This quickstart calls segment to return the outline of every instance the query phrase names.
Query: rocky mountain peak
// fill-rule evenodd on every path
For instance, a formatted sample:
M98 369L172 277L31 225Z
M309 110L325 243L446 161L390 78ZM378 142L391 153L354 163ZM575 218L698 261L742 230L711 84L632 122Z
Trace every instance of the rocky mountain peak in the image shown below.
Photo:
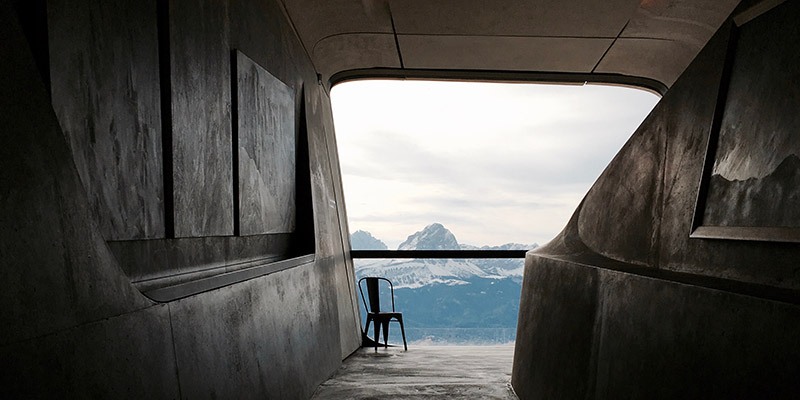
M356 232L352 233L350 237L351 243L351 248L354 250L387 250L388 248L386 244L382 241L376 238L369 232L361 230L357 230Z
M399 245L398 250L459 250L460 246L454 234L447 229L440 223L434 223L427 226L422 230L410 235L404 242Z

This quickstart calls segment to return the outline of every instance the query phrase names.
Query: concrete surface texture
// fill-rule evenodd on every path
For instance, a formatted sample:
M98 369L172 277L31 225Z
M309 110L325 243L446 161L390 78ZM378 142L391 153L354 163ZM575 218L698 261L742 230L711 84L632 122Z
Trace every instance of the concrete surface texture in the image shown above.
M163 183L162 172L160 87L156 20L148 17L156 12L156 1L124 1L113 4L84 2L77 4L65 1L53 0L47 2L52 104L71 149L79 174L89 197L90 207L106 240L156 239L165 236ZM134 175L130 171L142 171Z
M371 348L361 349L346 359L339 371L320 386L312 398L317 400L354 399L474 399L517 400L516 396L510 386L510 378L513 353L513 345L501 346L411 346L408 351L403 351L402 347L379 348L377 352Z
M237 101L235 106L238 123L236 134L238 151L239 227L238 231L242 236L268 233L289 233L295 230L296 160L297 143L295 126L296 120L295 94L293 90L238 50L235 59Z
M731 61L736 66L761 65L746 76L741 68L733 76L749 85L747 91L731 91L719 102L720 87L730 76L724 72L731 34L739 35L729 22L723 25L634 134L590 190L562 233L547 245L528 254L523 284L512 383L521 399L580 398L612 399L621 398L673 399L678 398L795 398L800 389L796 376L800 367L800 276L797 268L800 246L776 241L709 240L690 237L695 208L703 194L699 188L717 104L737 110L736 117L750 121L768 117L770 123L746 130L748 135L776 137L796 144L796 90L763 89L772 80L763 78L763 70L780 70L782 82L797 82L800 72L796 63L777 64L797 54L798 30L782 28L771 19L798 12L797 2L785 2L781 7L754 19L780 30L748 37L749 45L775 53L745 60L753 51L737 51ZM775 156L738 139L740 155L726 160L744 167L759 166ZM734 215L753 205L746 201L735 207L724 207L722 213ZM796 39L774 40L775 35L792 35ZM778 184L792 185L792 175ZM756 100L750 94L766 92Z
M728 167L772 164L739 143L767 143L785 150L797 148L798 31L796 2L766 1L787 18L782 28L767 13L744 25L744 42L764 53L728 52L733 23L723 23L738 1L577 1L500 2L491 8L476 0L363 2L358 0L124 1L112 6L100 0L68 5L60 0L0 1L0 284L0 387L8 398L308 398L360 344L359 319L327 77L344 69L380 67L460 69L510 71L612 73L623 83L642 76L671 89L598 180L562 233L527 259L513 369L508 371L512 348L465 348L358 351L335 378L321 387L317 396L386 396L511 399L508 375L521 398L790 398L800 392L800 268L800 247L793 243L691 239L711 129L718 104L735 111L751 139L725 141ZM290 89L296 152L293 157L274 157L269 171L295 170L295 204L261 203L267 215L294 216L294 231L275 233L252 213L237 213L237 116L232 110L236 92L230 57L235 49ZM314 255L292 268L158 303L141 291L297 255ZM720 101L728 55L739 64L730 96ZM722 224L739 208L716 205ZM237 237L236 225L261 234ZM766 71L781 79L750 79ZM769 183L782 190L789 180ZM745 0L743 10L759 2ZM247 149L263 153L265 145Z
M530 2L504 0L487 7L485 2L477 0L449 0L443 1L411 0L379 2L365 2L358 0L292 0L285 2L286 8L315 64L325 79L338 72L350 69L383 68L417 69L430 68L514 71L534 71L618 74L649 78L669 87L718 28L737 4L738 0L651 1L629 0L545 0Z
M174 227L175 237L225 236L233 234L234 218L231 108L230 23L228 3L209 0L199 1L173 0L169 2L168 20L170 83L171 125L165 133L171 143L171 148L163 150L171 152L173 193Z
M48 17L44 2L0 2L0 125L4 128L0 140L0 277L7 287L0 296L0 360L0 383L7 398L306 398L359 346L360 334L343 239L341 189L332 154L335 150L329 100L299 42L276 2L237 1L229 7L214 3L205 8L183 2L126 2L115 8L101 2L86 2ZM231 178L230 62L232 48L238 49L294 90L297 175L296 225L292 233L242 237L213 235L233 232L232 200L218 200L236 190ZM139 283L223 271L260 260L291 257L297 254L314 254L313 262L165 303L157 303L142 295ZM47 90L78 82L79 90L50 97ZM161 136L163 126L171 127L175 148ZM86 36L95 40L86 46L64 48L72 42L84 43ZM132 187L148 194L140 198L127 192ZM48 43L48 22L58 37ZM171 211L167 204L170 198L182 206ZM164 152L147 152L154 142ZM164 88L158 71L172 83ZM154 50L159 50L158 65L152 65ZM182 179L168 188L174 173ZM56 99L67 105L54 112ZM136 56L141 48L149 57Z

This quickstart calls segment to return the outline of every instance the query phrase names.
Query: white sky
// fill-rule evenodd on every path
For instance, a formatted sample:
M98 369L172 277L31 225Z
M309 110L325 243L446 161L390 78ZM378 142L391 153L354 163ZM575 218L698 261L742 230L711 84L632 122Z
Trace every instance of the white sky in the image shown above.
M544 244L561 231L583 197L602 171L658 101L659 97L649 92L625 87L593 85L563 85L426 81L366 80L339 84L332 89L331 96L350 230L367 230L393 249L409 236L436 221L452 231L460 243L476 245L497 245L510 242Z

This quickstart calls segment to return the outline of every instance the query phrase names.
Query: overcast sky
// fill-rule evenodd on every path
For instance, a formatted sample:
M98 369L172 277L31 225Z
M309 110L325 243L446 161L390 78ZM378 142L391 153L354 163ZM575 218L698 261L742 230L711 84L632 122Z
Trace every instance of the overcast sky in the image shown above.
M562 85L368 80L343 83L333 87L331 94L350 231L367 230L393 249L410 235L433 222L439 222L453 232L460 243L476 245L497 245L510 242L544 244L560 232L580 201L605 167L660 98L649 92L630 88L595 85Z

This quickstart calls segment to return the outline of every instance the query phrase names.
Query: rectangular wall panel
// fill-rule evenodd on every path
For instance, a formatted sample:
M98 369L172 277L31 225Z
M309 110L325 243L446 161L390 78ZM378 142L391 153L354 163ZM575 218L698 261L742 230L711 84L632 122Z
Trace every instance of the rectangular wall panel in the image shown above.
M795 112L783 112L782 109L793 110L800 108L800 91L785 88L795 87L800 77L800 52L793 51L800 37L800 30L796 27L800 12L800 2L786 2L732 30L732 40L735 45L728 65L729 73L723 79L719 105L716 111L719 125L712 129L707 157L710 162L704 173L705 196L697 207L701 233L708 232L716 233L719 238L749 240L800 242L800 210L797 206L800 190L800 119Z
M229 23L227 2L214 0L171 0L169 10L169 47L171 84L173 189L174 197L174 225L176 237L193 237L227 235L233 234L233 199L230 72L230 60L228 43Z
M47 3L52 83L52 103L64 133L70 145L75 163L89 198L90 206L106 240L151 239L164 237L163 189L158 45L156 0L92 1L51 0Z
M288 233L294 231L296 211L295 199L296 187L296 146L294 90L275 77L242 53L236 51L237 89L238 165L239 213L240 235L272 233Z

